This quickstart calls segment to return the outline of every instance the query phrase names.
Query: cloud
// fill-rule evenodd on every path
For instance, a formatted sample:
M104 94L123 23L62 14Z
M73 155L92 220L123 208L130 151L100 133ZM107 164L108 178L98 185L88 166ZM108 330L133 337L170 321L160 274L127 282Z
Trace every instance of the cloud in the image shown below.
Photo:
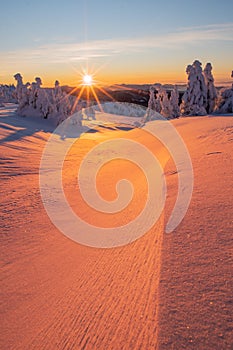
M161 35L137 38L127 38L99 40L89 41L85 43L71 43L69 42L60 44L58 43L54 43L50 45L41 45L36 48L30 49L24 49L1 53L1 57L6 64L18 63L22 62L26 63L63 63L79 61L84 61L87 59L95 59L103 57L115 56L120 54L138 52L144 52L148 50L159 48L168 49L179 49L185 46L194 45L218 41L233 41L233 23L226 23L222 24L216 24L194 27L189 27L181 28L171 33L165 33Z

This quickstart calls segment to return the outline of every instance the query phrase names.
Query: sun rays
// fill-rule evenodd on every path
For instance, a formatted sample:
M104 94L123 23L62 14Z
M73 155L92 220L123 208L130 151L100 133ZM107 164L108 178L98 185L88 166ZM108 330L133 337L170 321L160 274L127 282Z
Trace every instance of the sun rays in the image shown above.
M85 106L87 108L94 104L98 105L100 111L103 111L102 103L107 101L116 102L116 99L112 96L111 91L138 91L135 88L118 84L111 84L101 81L97 79L96 75L100 70L100 66L96 69L91 68L87 65L85 69L82 67L78 70L72 67L79 78L74 82L77 86L68 93L69 97L70 95L76 96L75 101L72 108L72 113L74 113L79 105L81 110Z

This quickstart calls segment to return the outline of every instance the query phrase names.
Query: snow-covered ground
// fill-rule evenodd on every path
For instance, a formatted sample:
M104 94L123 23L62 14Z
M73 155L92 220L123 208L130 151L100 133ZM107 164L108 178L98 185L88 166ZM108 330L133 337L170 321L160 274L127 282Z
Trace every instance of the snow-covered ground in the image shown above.
M164 234L164 225L176 199L177 191L177 174L172 160L162 162L167 155L161 151L158 155L164 167L168 186L166 209L155 226L143 237L129 245L113 249L96 249L77 244L61 234L50 221L43 206L39 188L39 169L42 151L54 128L47 120L16 116L14 106L9 105L0 109L1 229L1 264L2 286L1 345L2 349L148 349L231 349L231 270L230 249L232 245L232 199L233 195L232 164L233 116L182 118L172 121L186 143L192 160L194 172L194 189L191 204L183 221L172 234ZM77 167L72 166L73 162L80 163L87 152L100 141L116 137L125 137L143 143L154 152L159 149L158 144L141 129L123 128L126 119L103 120L99 113L95 122L96 133L90 133L89 138L81 138L68 155L64 167L63 179L65 194L73 210L91 223L104 224L107 219L87 208L77 188ZM122 161L122 163L110 163L97 180L99 193L109 201L115 198L115 183L122 173L134 183L136 192L132 203L120 217L110 214L105 225L118 225L137 216L142 208L146 185L141 171Z

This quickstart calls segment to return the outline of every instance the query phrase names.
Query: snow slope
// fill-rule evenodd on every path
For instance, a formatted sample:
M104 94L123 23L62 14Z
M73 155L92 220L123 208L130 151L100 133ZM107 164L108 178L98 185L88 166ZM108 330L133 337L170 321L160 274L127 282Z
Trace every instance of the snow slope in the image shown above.
M164 224L176 198L177 180L173 162L170 160L165 169L168 183L168 194L166 210L161 216L159 222L144 236L130 245L113 249L96 249L82 246L68 239L56 229L47 216L40 197L38 172L42 150L53 128L45 121L14 116L14 110L10 106L0 111L1 221L1 349L146 349L210 349L231 349L230 293L232 288L230 284L230 254L232 226L232 163L233 117L208 117L184 118L172 121L186 142L193 162L195 186L190 208L181 225L171 234L163 234ZM125 131L118 127L113 131L106 125L81 141L68 156L63 178L66 195L73 209L89 221L103 222L103 218L90 214L78 196L76 182L76 170L71 165L73 160L80 162L84 154L102 139L125 136L145 143L148 147L156 149L157 145L139 129ZM132 205L123 217L110 216L108 223L116 225L138 214L146 187L141 173L123 162L119 166L113 163L103 171L99 184L100 193L108 199L112 199L108 188L119 174L121 169L136 185L136 194ZM162 152L160 156L164 167L167 154Z

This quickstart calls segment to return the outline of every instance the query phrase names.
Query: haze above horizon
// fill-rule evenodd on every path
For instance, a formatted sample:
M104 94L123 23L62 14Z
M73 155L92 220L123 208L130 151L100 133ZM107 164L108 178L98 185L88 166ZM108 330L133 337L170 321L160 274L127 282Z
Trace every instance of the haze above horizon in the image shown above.
M233 23L232 19L233 3L227 0L218 1L182 0L172 1L168 0L166 4L153 0L139 1L119 0L115 2L104 0L76 0L61 1L49 0L45 2L39 2L24 0L9 2L1 2L0 41L0 83L15 83L13 75L18 72L22 74L25 81L33 81L35 76L41 76L44 86L51 86L57 78L64 85L77 85L81 78L81 74L93 74L96 80L106 84L119 83L181 83L186 82L185 67L197 58L205 65L208 61L212 63L214 76L217 83L230 82L231 78L233 50Z

